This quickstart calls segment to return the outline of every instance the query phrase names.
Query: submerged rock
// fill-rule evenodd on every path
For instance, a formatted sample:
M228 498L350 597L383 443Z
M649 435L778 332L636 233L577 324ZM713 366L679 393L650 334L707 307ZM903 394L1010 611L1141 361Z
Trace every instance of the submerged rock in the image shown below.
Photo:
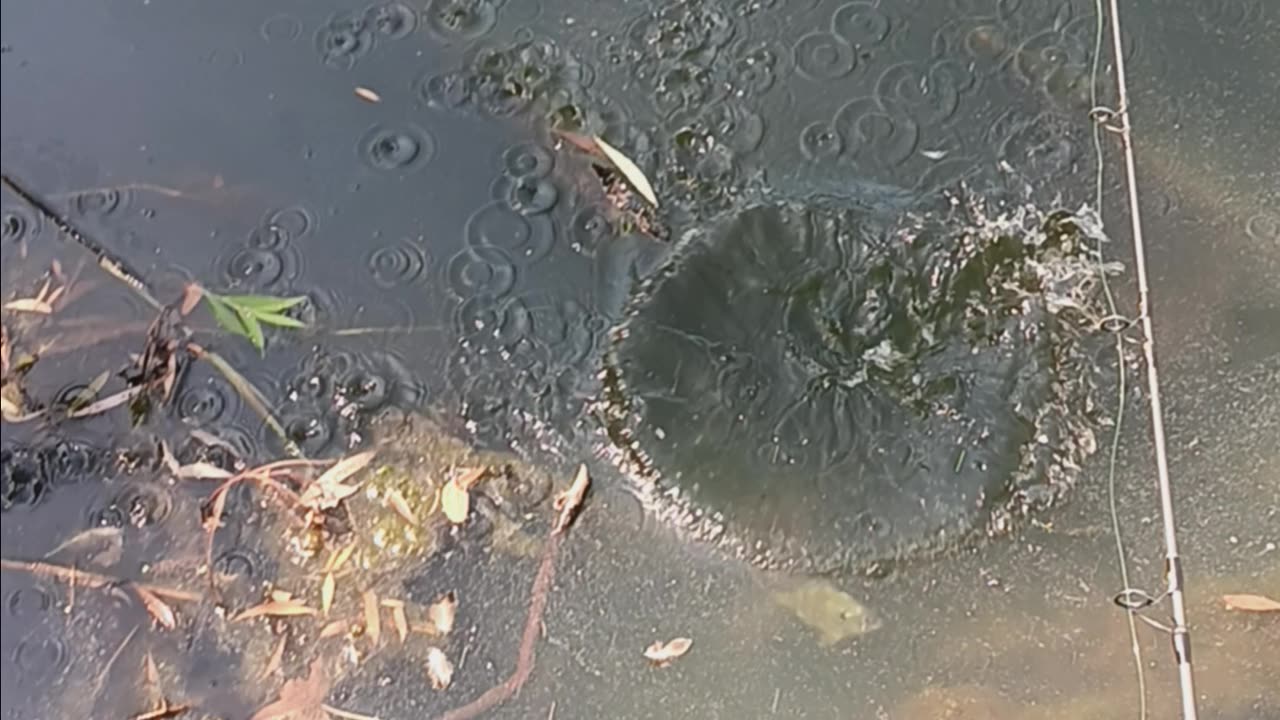
M1100 268L1090 251L1087 218L1019 209L992 220L977 207L956 201L902 212L900 203L771 201L751 205L710 226L686 232L665 268L637 289L606 353L602 409L617 462L635 481L654 511L701 539L713 541L762 566L811 571L867 569L942 549L991 527L1030 490L1052 498L1090 446L1082 409L1089 385L1074 365L1080 338L1094 320L1092 298Z

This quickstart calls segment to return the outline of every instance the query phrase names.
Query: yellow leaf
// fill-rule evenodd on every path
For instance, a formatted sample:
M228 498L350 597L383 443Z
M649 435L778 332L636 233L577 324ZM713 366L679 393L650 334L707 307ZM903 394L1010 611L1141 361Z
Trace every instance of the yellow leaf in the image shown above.
M654 207L658 207L658 201L655 193L649 181L637 165L621 152L610 145L600 137L596 135L595 142L611 163L613 163L631 185Z
M377 595L372 591L364 591L363 596L366 631L372 642L376 646L380 639L380 630L381 632L379 606Z
M303 604L296 600L279 601L271 600L243 611L231 621L237 622L262 616L280 617L310 615L316 615L316 610Z
M333 573L331 572L325 574L322 584L321 605L321 611L323 615L328 616L332 603L335 591L336 583Z
M656 641L645 650L644 656L659 667L667 665L687 653L690 649L693 642L690 638L680 637L666 642Z
M1225 594L1222 598L1227 608L1241 611L1265 613L1270 612L1280 612L1280 602L1265 596L1253 594Z
M465 522L469 512L469 494L454 481L450 481L443 486L441 494L441 502L444 513L451 523L458 524Z

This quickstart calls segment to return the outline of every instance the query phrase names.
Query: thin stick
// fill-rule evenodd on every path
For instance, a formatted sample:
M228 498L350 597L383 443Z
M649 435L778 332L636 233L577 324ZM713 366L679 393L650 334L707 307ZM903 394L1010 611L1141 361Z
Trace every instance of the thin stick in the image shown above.
M1194 720L1198 717L1191 660L1191 645L1183 593L1184 574L1177 544L1175 520L1155 351L1153 324L1137 185L1136 164L1131 133L1130 112L1118 4L1118 0L1110 0L1110 9L1114 59L1116 67L1120 130L1124 156L1131 228L1138 284L1140 321L1143 333L1142 344L1145 362L1165 545L1167 593L1170 599L1172 620L1171 639L1178 668L1183 720Z
M437 720L469 720L477 717L514 696L528 680L534 668L536 644L539 636L550 588L554 579L556 555L563 535L558 533L550 533L530 594L529 608L517 655L516 667L509 677L467 704L444 713Z
M33 193L23 187L7 174L0 174L3 186L35 209L58 228L62 236L70 239L94 255L101 268L133 290L136 294L158 312L164 312L166 307L155 298L139 275L120 260L114 257L102 246L79 230L66 219ZM271 413L261 395L249 382L218 354L189 343L188 347L199 357L209 362L219 371L281 440L288 455L300 458L301 450ZM183 324L179 324L185 336L190 337L191 331Z
M41 561L24 561L0 558L0 570L18 571L75 582L85 587L96 589L118 584L131 585L152 593L169 599L195 602L201 600L201 594L150 584L138 583L122 578L101 574Z

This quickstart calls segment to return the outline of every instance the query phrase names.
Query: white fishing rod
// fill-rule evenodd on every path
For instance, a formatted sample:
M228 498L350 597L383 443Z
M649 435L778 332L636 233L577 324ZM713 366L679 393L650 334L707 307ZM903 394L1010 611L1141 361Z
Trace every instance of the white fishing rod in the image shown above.
M1119 108L1115 111L1094 108L1103 121L1118 121L1117 125L1107 126L1121 137L1125 165L1130 221L1139 297L1139 318L1146 372L1165 548L1166 595L1170 601L1171 627L1144 618L1148 623L1169 633L1178 671L1183 720L1197 720L1198 716L1194 686L1190 636L1186 616L1183 567L1178 548L1156 358L1150 300L1131 127L1118 0L1109 0L1112 36ZM1127 588L1116 597L1116 603L1134 612L1153 604L1158 600L1140 591Z

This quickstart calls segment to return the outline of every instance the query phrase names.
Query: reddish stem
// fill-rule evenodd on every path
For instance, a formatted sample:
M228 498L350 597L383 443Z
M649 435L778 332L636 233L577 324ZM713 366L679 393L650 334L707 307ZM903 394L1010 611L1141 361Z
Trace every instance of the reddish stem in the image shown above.
M535 650L550 589L554 579L556 556L563 534L553 532L549 536L531 591L528 613L517 656L516 666L512 674L501 683L491 688L471 702L440 715L439 720L470 720L505 702L515 695L528 680L533 670L535 661Z

